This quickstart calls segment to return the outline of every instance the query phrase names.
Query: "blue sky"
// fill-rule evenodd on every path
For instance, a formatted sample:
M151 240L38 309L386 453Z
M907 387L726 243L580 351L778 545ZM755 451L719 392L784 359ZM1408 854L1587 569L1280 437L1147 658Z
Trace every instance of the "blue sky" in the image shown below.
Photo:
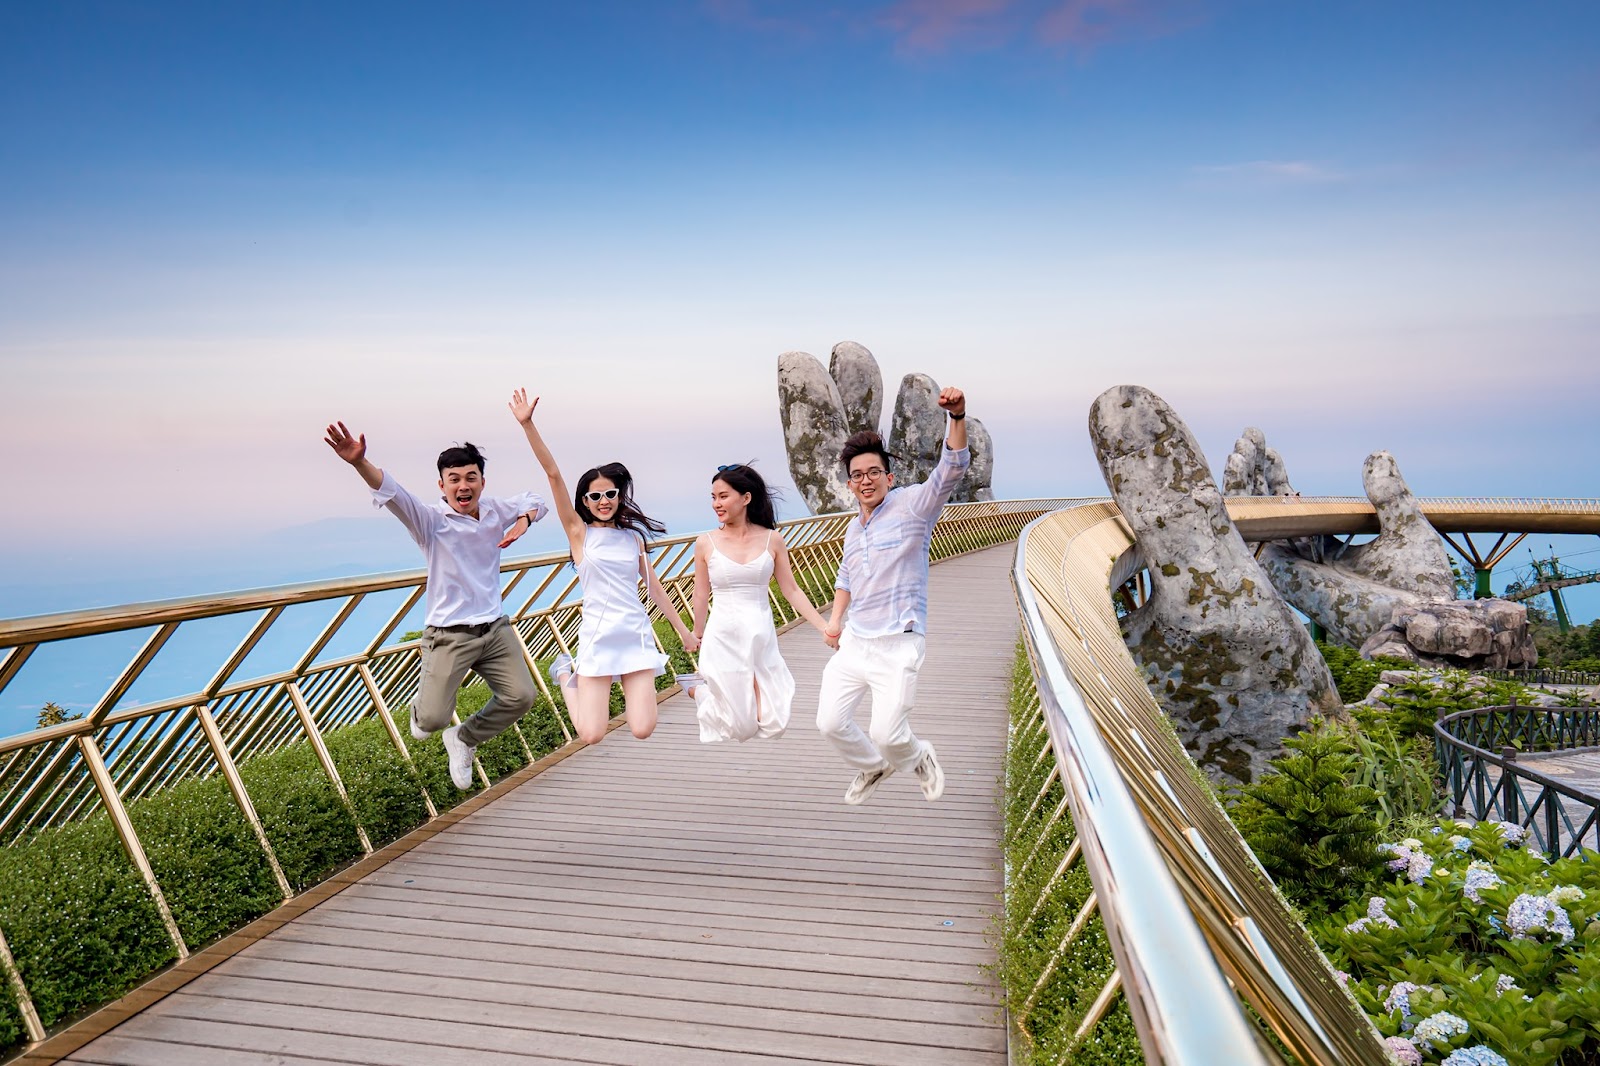
M965 388L996 439L996 490L1008 496L1102 493L1084 427L1089 402L1108 386L1133 381L1160 392L1189 420L1217 467L1243 425L1261 426L1305 492L1355 493L1366 453L1390 448L1419 494L1596 495L1594 409L1600 386L1600 8L1594 4L1154 2L1135 0L906 0L853 4L709 0L670 4L10 4L0 8L0 440L8 455L0 514L0 614L413 565L412 547L319 440L334 417L368 433L374 459L422 490L441 446L471 438L488 451L490 490L542 486L503 400L519 384L541 394L546 434L569 471L616 457L635 467L644 501L681 532L708 525L704 485L716 464L752 458L785 482L775 385L776 355L855 339L875 351L890 382L913 370Z

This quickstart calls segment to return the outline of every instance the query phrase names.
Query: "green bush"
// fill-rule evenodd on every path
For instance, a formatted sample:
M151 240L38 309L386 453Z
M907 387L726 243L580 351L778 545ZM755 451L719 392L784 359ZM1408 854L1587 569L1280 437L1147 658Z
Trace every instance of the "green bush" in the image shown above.
M1340 732L1319 726L1285 741L1286 754L1271 761L1272 770L1237 791L1230 814L1261 863L1287 897L1308 912L1319 915L1343 905L1353 892L1361 892L1378 877L1383 863L1377 849L1378 823L1374 814L1379 796L1372 788L1352 783L1357 764Z
M27 1032L19 1009L11 991L9 982L0 981L0 1056L4 1056L27 1041Z
M243 762L238 768L289 884L298 892L326 878L338 868L363 854L354 820L326 776L309 743L302 742Z
M1006 758L1005 807L1006 909L1000 920L1000 962L997 973L1010 1017L1020 1033L1024 1062L1043 1064L1065 1061L1106 1066L1144 1062L1125 998L1120 997L1079 1046L1073 1044L1074 1033L1116 966L1099 916L1085 925L1066 952L1058 952L1061 941L1093 889L1084 862L1076 862L1058 879L1054 875L1076 835L1070 814L1048 822L1064 796L1061 780L1049 781L1052 758L1041 758L1046 739L1032 702L1033 678L1020 648L1014 671L1011 704L1011 735ZM1048 966L1053 974L1030 1004L1034 986Z
M376 718L369 718L326 735L326 744L361 824L374 847L381 847L426 821L429 813L422 797L421 782L409 763L400 755L387 731Z
M188 947L193 949L212 941L282 903L282 894L258 841L221 776L202 781L188 781L128 805L129 814L164 895Z
M1409 670L1415 668L1415 664L1398 658L1381 657L1371 660L1363 659L1355 649L1318 642L1317 646L1327 664L1334 679L1342 701L1346 704L1357 703L1364 699L1379 682L1381 673L1387 670Z
M98 815L76 824L42 832L32 839L0 849L0 923L42 1023L47 1027L127 992L155 970L175 960L176 950L142 879L124 851L107 816Z
M1392 876L1370 895L1364 893L1340 913L1317 924L1313 930L1333 963L1349 976L1347 987L1386 1037L1409 1042L1425 1062L1439 1062L1458 1049L1483 1046L1513 1063L1539 1066L1600 1061L1600 951L1600 867L1600 853L1548 863L1537 853L1518 848L1523 829L1508 823L1445 823L1386 848Z

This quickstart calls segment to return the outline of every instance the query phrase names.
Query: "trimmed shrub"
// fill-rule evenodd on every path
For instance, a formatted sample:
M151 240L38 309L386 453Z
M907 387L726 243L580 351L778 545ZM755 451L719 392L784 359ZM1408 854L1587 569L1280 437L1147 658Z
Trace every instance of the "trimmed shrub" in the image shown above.
M309 743L301 742L241 763L239 771L289 883L298 892L326 878L339 867L361 856L362 851L354 820L325 774Z
M187 945L193 949L212 941L282 903L282 894L250 825L236 805L225 781L220 776L202 781L190 780L129 805L129 813L156 877Z
M20 1010L11 992L9 981L0 980L0 1056L4 1056L27 1041L27 1034Z
M107 816L102 814L0 849L0 923L42 1023L47 1027L129 991L154 970L175 960L176 950L142 879L124 851Z
M428 812L422 797L421 782L411 767L395 748L390 737L379 721L369 718L326 735L326 744L356 811L357 816L374 847L381 847L428 820Z
M1317 646L1327 664L1334 679L1342 701L1346 704L1356 703L1364 699L1379 682L1380 676L1386 670L1415 670L1415 664L1398 658L1380 657L1371 660L1363 659L1356 650L1347 647L1318 642Z

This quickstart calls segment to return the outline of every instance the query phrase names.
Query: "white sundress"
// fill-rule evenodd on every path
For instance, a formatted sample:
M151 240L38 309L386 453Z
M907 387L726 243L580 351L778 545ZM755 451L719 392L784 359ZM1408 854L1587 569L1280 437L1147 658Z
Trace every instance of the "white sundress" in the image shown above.
M664 674L667 658L657 647L649 616L639 596L640 562L644 542L636 533L618 528L590 525L586 528L582 561L575 566L584 592L575 667L578 675L616 678L645 669L656 675Z
M695 700L701 742L780 737L787 727L795 691L794 678L780 654L768 594L775 563L769 549L743 565L723 555L712 539L707 568L714 598L697 665L706 684L696 689Z

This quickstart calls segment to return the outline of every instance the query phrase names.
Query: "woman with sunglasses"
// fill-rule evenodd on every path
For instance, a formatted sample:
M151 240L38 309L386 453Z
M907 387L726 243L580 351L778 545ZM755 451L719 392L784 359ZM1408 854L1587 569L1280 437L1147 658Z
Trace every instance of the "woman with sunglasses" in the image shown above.
M699 644L669 600L654 571L645 548L645 535L664 533L666 528L640 511L632 499L632 477L621 463L608 463L584 472L569 503L564 478L531 417L539 399L528 400L525 389L516 389L508 406L520 423L536 457L548 477L557 514L568 537L572 557L583 591L583 606L576 660L557 661L551 673L566 691L569 710L580 739L592 745L604 738L608 722L611 684L621 679L630 731L640 740L651 735L658 719L654 677L665 672L666 656L659 651L648 614L636 593L642 579L653 602L678 633L686 649L693 651Z
M693 603L694 635L702 639L698 673L678 676L696 705L702 743L780 736L787 726L795 690L794 679L779 651L768 592L772 579L797 613L825 635L825 622L795 581L783 535L777 531L772 496L760 474L744 463L720 467L711 484L711 501L721 529L701 535L696 542Z

